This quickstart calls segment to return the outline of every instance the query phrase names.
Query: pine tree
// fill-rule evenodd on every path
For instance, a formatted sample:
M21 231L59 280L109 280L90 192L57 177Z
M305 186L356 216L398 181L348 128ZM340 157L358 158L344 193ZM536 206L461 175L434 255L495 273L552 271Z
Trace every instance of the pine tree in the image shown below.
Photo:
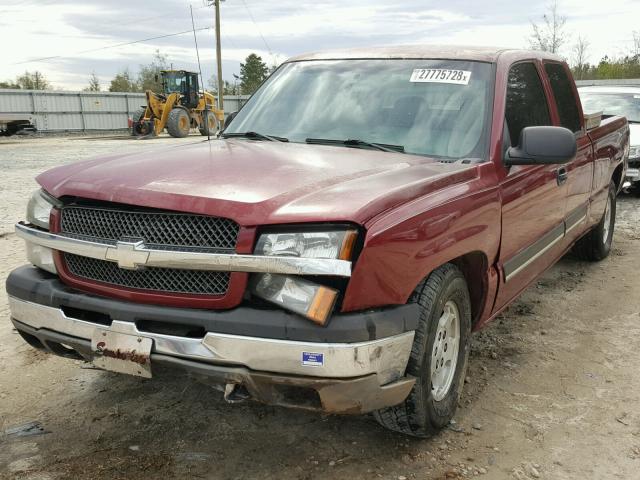
M245 63L241 63L240 68L241 90L243 94L250 95L254 93L263 81L267 78L269 71L268 67L263 61L261 57L253 53L246 58Z

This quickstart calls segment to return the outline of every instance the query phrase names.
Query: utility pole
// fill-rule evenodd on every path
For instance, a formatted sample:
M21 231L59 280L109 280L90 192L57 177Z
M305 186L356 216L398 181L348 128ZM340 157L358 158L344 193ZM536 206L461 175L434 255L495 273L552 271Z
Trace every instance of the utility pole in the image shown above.
M215 22L216 44L217 67L218 87L218 107L220 110L224 110L223 100L224 90L224 84L222 76L221 42L220 25L220 0L215 0Z

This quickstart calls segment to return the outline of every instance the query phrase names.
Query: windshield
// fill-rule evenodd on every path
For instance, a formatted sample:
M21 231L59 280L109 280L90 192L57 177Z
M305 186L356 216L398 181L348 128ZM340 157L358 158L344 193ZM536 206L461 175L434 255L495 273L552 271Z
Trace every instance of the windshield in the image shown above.
M585 113L594 113L602 111L606 115L616 115L625 116L629 121L640 122L640 93L615 93L593 92L580 92L580 96Z
M165 76L165 93L172 93L176 92L180 93L183 91L186 78L184 74L180 73L166 73Z
M444 60L332 60L328 61L308 61L288 63L279 68L248 102L231 123L225 134L252 132L286 138L293 142L304 142L308 139L355 140L378 144L403 146L406 153L458 159L471 157L480 158L485 156L487 121L491 99L493 75L490 63Z

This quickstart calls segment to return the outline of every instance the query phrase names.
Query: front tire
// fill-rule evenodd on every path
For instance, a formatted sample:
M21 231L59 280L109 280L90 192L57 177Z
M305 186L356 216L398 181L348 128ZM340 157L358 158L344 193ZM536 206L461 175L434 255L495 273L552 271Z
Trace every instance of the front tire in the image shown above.
M173 108L169 114L167 122L167 131L172 137L183 138L188 136L191 126L191 119L189 113L182 108Z
M215 135L218 129L218 121L213 111L204 111L202 114L202 124L199 130L201 135L206 136L210 136Z
M420 305L420 316L406 373L416 378L416 384L407 399L401 404L374 412L374 416L381 425L388 429L409 435L424 438L431 436L448 425L456 412L459 398L464 383L469 351L469 340L471 328L471 306L468 288L464 276L454 264L446 264L433 272L417 287L412 300Z
M611 250L615 226L616 208L616 185L612 182L610 182L605 210L599 223L586 235L577 242L573 250L576 256L582 260L593 261L599 261L607 257Z

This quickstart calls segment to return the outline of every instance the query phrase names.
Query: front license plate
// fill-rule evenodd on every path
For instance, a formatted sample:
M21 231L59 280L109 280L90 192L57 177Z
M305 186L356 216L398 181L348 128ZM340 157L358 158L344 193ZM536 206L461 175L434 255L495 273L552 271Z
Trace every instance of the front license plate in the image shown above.
M150 356L152 345L152 339L143 337L104 330L100 330L95 333L92 339L93 363L96 367L111 371L149 378L152 377L150 361Z

